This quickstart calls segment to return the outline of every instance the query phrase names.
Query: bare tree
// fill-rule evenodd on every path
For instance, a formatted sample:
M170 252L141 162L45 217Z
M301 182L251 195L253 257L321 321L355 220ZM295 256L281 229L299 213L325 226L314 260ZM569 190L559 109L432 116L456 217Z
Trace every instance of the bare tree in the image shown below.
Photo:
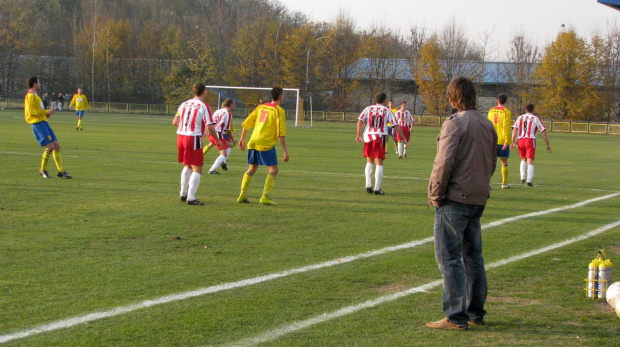
M442 52L442 59L444 67L444 71L447 81L451 81L455 76L464 76L475 79L476 73L476 64L472 64L471 61L479 57L475 55L475 48L473 43L467 37L465 27L453 19L446 24L439 35L439 42Z
M513 106L519 110L523 109L524 105L527 101L532 87L535 83L534 74L541 55L537 45L535 45L525 36L523 32L519 32L514 35L510 42L510 50L508 56L508 62L510 63L504 71L507 83L512 86L512 92L518 97L512 99Z
M422 48L428 39L428 33L424 27L420 27L417 25L413 25L409 28L409 32L406 41L406 52L407 60L410 69L412 73L412 76L416 75L417 65L420 59L420 53ZM419 84L415 81L415 76L414 78L414 100L412 109L414 114L416 113L417 101L419 92L418 89Z

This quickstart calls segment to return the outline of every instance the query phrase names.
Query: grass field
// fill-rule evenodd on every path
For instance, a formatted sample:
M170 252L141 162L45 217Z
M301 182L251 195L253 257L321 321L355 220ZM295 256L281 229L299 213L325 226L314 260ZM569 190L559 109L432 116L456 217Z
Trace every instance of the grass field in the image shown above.
M483 243L489 283L487 326L464 332L426 330L423 323L442 318L440 285L423 286L442 278L434 259L432 236L434 211L427 207L426 189L434 155L438 128L415 128L409 158L397 161L391 145L382 187L387 196L367 195L364 190L364 160L355 138L355 124L315 123L315 128L289 128L287 139L291 160L282 164L272 196L279 206L258 205L266 173L262 167L254 178L248 196L252 204L235 203L245 166L245 154L234 149L229 160L229 171L217 176L204 174L197 195L207 206L188 206L178 201L178 184L181 167L176 161L176 134L169 117L86 114L83 131L75 131L75 117L69 113L55 114L50 122L60 141L65 167L74 180L42 179L37 173L42 153L20 111L0 111L0 340L9 345L42 346L185 346L262 343L275 346L544 345L578 346L582 345L617 346L620 336L620 320L606 303L585 298L584 285L588 264L601 248L620 266L620 225L609 226L620 219L620 137L550 133L553 154L538 151L533 189L518 185L518 158L510 158L512 190L499 189L499 169L493 180L494 189L483 218ZM539 253L504 264L497 262L538 249ZM217 155L209 151L205 163L208 168ZM574 240L606 225L606 231ZM418 240L424 241L397 249L384 249ZM423 287L399 298L397 293L419 287ZM51 160L47 170L57 173ZM573 239L569 245L556 244Z

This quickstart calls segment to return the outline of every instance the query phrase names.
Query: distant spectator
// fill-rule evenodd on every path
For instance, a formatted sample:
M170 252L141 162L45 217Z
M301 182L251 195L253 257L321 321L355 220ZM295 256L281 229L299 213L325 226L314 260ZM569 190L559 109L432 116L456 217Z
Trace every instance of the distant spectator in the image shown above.
M43 96L43 100L42 100L44 107L44 109L47 109L49 106L49 97L47 93L46 92Z
M58 93L58 100L57 107L58 111L62 111L63 104L65 100L65 99L62 93Z
M50 98L51 100L51 108L55 110L56 110L58 101L58 96L56 94L52 93Z

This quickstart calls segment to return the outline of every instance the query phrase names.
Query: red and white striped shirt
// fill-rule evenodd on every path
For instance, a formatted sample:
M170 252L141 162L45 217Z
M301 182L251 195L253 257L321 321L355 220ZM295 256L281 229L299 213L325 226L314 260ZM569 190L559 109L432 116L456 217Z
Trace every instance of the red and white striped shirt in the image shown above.
M230 112L227 108L223 108L216 111L213 115L214 120L216 124L215 125L215 132L221 133L226 131L230 131L231 129L232 116Z
M512 127L518 129L518 138L527 138L536 139L537 131L545 131L546 127L542 123L536 115L529 113L519 116Z
M195 98L186 101L179 106L176 116L181 117L176 134L188 136L203 136L205 133L206 126L215 124L211 111L208 105L202 102L201 100Z
M364 142L370 142L388 135L387 130L387 123L397 124L394 115L387 107L380 104L365 107L357 120L367 123L366 124L363 135Z
M411 125L413 122L413 118L410 112L411 111L406 110L402 111L400 110L395 113L395 117L397 121L397 124L402 128L404 128L409 129Z

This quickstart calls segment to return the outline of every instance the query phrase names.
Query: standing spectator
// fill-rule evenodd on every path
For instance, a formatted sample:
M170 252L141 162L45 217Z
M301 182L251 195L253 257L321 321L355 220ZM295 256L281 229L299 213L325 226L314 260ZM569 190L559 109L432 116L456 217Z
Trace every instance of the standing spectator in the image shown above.
M62 93L58 93L58 101L57 108L58 106L58 111L62 111L63 104L65 100L65 99Z
M357 132L356 141L360 143L364 142L363 154L367 161L365 170L366 184L366 192L370 194L381 195L386 195L381 189L381 185L383 176L383 162L385 158L386 148L386 139L389 133L387 124L391 123L394 130L403 140L404 144L406 141L404 135L390 109L385 106L387 95L382 92L376 94L375 98L376 104L366 107L359 116L357 124ZM375 167L375 186L373 190L372 186L372 181L373 163ZM364 127L364 131L362 136L362 127Z
M54 109L46 110L41 109L42 102L37 94L41 88L41 83L37 77L30 77L27 82L29 89L24 101L25 121L31 125L34 135L40 146L45 147L39 173L44 178L51 178L46 169L50 156L52 156L58 170L57 177L68 179L73 178L63 169L62 160L60 153L60 147L56 136L48 123L47 118L51 117L55 111Z
M179 163L183 163L184 167L181 174L181 183L180 200L190 205L205 205L195 197L200 182L204 160L202 149L202 141L206 134L205 129L216 139L216 143L218 147L222 146L221 142L217 136L214 127L214 122L211 111L205 100L207 91L206 86L202 83L197 83L192 87L195 97L182 103L174 117L172 124L177 127L177 139L178 159Z
M510 188L510 184L508 182L508 160L510 153L510 146L512 143L510 135L512 122L511 112L505 106L508 97L504 94L500 94L497 99L498 105L490 110L489 110L487 118L492 122L498 135L497 154L500 159L502 165L501 169L502 179L502 189Z
M83 130L82 125L82 120L84 113L86 109L90 110L90 107L87 98L83 93L82 89L78 89L76 93L71 100L69 107L70 108L75 104L76 115L78 119L78 124L77 122L76 130Z
M44 109L47 110L49 106L49 97L47 93L44 93L42 103L43 101Z
M245 138L248 130L254 129L247 145L248 151L248 168L243 177L241 185L241 190L237 202L242 203L249 203L250 201L246 198L246 194L253 176L258 169L259 165L263 165L268 166L268 174L264 186L263 193L259 201L262 205L278 205L270 199L270 194L275 184L275 178L278 172L278 164L275 144L279 139L283 152L283 162L289 162L289 156L285 141L286 131L286 122L285 113L281 105L284 98L283 88L275 87L271 89L272 102L259 105L252 113L250 113L242 124L243 127L238 146L241 151L245 151L246 145Z
M518 147L519 153L521 160L520 168L521 184L526 183L526 174L527 176L527 186L532 187L532 182L534 174L534 162L536 150L536 135L537 131L541 132L546 143L548 152L551 153L551 148L545 127L540 120L534 113L534 104L528 104L525 108L527 113L518 117L513 126L512 141L512 148L514 149L516 143ZM516 141L518 134L518 143Z
M456 77L449 85L447 91L448 99L453 108L457 108L458 112L449 117L443 125L437 140L437 152L434 162L428 189L429 204L435 206L434 239L436 260L443 277L443 309L445 317L439 321L426 323L426 327L435 329L456 330L467 330L469 321L474 325L483 325L486 312L484 306L487 295L486 275L482 253L481 226L480 222L490 191L490 179L496 167L497 145L497 134L491 122L476 110L476 88L472 81L464 77Z
M395 113L395 117L398 124L404 135L404 140L397 134L398 148L398 159L407 158L407 151L410 140L410 135L413 130L413 124L414 126L413 118L409 110L406 109L406 102L403 101L401 104L401 108Z
M51 100L51 109L55 110L57 109L58 97L55 93L52 93L50 98Z

